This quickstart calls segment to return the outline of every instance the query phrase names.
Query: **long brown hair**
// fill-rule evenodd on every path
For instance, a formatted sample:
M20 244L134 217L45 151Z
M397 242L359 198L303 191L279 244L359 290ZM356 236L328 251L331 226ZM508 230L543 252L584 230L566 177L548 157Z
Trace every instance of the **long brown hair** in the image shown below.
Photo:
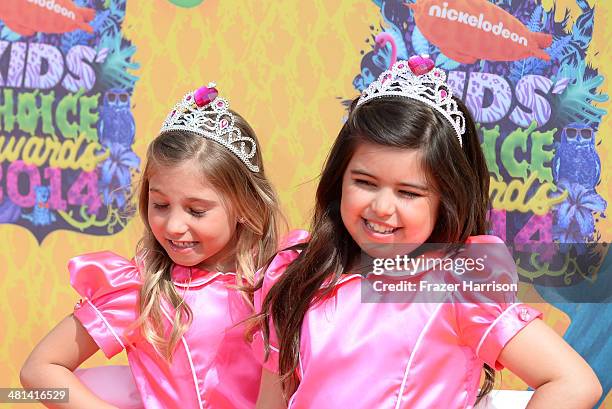
M340 205L343 175L358 145L365 142L398 148L420 150L422 154L422 165L431 185L440 194L440 204L436 224L428 242L439 243L464 243L469 236L484 234L487 228L487 213L489 206L489 175L474 123L465 105L456 98L458 104L466 119L466 132L462 135L463 149L459 144L455 131L444 117L434 109L418 101L399 97L384 97L372 100L358 107L354 99L347 119L332 147L323 169L316 193L316 204L311 223L311 239L300 254L269 292L263 302L261 319L265 340L269 339L271 318L280 342L279 368L284 391L287 396L291 395L297 386L296 370L299 362L300 332L305 314L310 306L328 295L343 273L358 260L360 249L343 224L340 214ZM492 389L492 368L485 365L486 381L481 390L485 393Z
M171 279L172 261L164 249L155 238L148 221L149 181L152 174L160 167L171 167L195 159L201 166L202 176L218 191L226 206L235 214L243 218L244 222L237 224L234 240L235 246L237 288L247 288L252 285L255 270L264 264L276 251L279 233L279 226L283 220L275 191L265 176L260 147L254 131L240 115L232 111L236 125L243 135L251 138L257 142L256 157L252 159L259 167L259 172L253 173L237 157L221 144L188 131L174 131L162 133L150 143L147 153L147 161L140 184L138 209L145 226L144 234L137 248L143 281L139 299L140 316L135 325L140 327L143 335L161 355L170 361L175 347L192 322L192 312L176 289ZM167 337L162 324L165 320L161 305L162 300L168 303L174 311L171 334Z

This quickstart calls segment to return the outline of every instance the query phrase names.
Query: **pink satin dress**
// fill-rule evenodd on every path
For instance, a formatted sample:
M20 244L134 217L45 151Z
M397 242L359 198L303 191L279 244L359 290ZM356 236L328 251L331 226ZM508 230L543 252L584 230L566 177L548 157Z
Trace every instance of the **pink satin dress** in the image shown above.
M193 322L178 344L171 364L167 363L142 336L139 330L130 327L138 317L138 301L141 284L141 275L136 263L109 252L101 252L80 256L72 259L69 264L71 284L83 298L75 307L74 315L82 324L107 357L112 357L125 349L131 370L145 408L208 408L212 409L239 408L254 408L257 396L261 374L261 365L255 357L249 344L245 339L243 319L252 316L252 310L237 290L231 287L236 284L235 274L200 270L176 265L172 271L172 281L193 312ZM165 326L170 329L170 309L164 308Z
M441 303L362 303L361 275L347 274L337 285L331 297L309 308L302 324L298 373L300 384L287 405L292 409L326 409L339 408L362 409L441 409L472 408L476 400L483 362L499 370L503 368L497 360L506 343L530 322L540 316L540 312L526 305L514 302L490 303L447 302ZM263 298L289 265L298 257L298 251L286 250L278 254L265 273L263 287L255 296L256 308L260 308ZM266 369L278 373L278 341L272 328L270 355L265 363L262 333L256 333L253 343L254 350ZM513 261L509 254L506 260L490 259L488 267L499 281L504 281L503 274L516 275ZM307 240L307 232L295 231L287 244L293 244ZM502 242L498 238L490 236L470 237L472 243ZM427 278L427 271L420 273L419 279Z

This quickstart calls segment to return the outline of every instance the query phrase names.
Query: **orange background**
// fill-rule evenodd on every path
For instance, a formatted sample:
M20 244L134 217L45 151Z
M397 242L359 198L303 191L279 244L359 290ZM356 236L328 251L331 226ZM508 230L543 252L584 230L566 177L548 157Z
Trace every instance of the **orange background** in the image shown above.
M166 1L128 0L122 35L131 40L137 49L134 59L142 67L134 72L139 77L132 99L136 128L135 152L142 158L148 143L156 134L167 112L185 92L213 80L222 95L230 100L232 107L250 121L262 142L267 172L278 190L291 227L305 227L313 201L316 176L332 142L341 126L345 111L337 97L348 98L357 95L351 81L360 68L361 51L370 46L364 42L371 34L369 26L380 21L380 9L370 0L329 1L325 0L259 2L206 0L194 9L182 9ZM19 368L32 348L58 321L71 312L78 297L68 284L67 260L76 254L106 249L130 258L142 230L141 222L135 217L123 231L113 236L101 237L63 231L54 231L39 245L30 232L14 225L0 225L0 236L6 238L0 252L0 387L19 387ZM595 12L595 30L587 61L598 67L604 78L611 78L612 51L608 43L612 30L607 22L611 13L612 5L601 2ZM539 305L549 324L562 335L570 322L565 315L547 305ZM503 371L495 388L525 389L527 385L509 373ZM99 352L84 365L125 364L124 355L109 361ZM612 186L610 173L603 172L600 193L610 204ZM601 241L612 242L612 218L600 220L598 228L604 234ZM609 156L612 142L609 137L597 148L604 164ZM607 115L600 126L599 135L610 135L610 121ZM558 11L567 7L577 13L576 3L568 1L557 2ZM612 407L612 399L609 395L603 407ZM40 406L19 404L20 408ZM611 93L604 82L603 92Z

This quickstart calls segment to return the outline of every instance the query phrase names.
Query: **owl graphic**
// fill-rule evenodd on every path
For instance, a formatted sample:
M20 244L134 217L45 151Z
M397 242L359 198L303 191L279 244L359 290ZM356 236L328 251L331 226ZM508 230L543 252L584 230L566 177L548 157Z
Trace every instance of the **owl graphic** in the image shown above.
M130 148L134 141L135 135L135 122L130 107L130 95L126 90L114 88L105 92L102 105L99 110L99 118L98 128L99 142L104 146L109 148L112 143L117 143Z
M552 169L554 181L558 184L560 181L565 180L569 183L575 183L580 185L587 189L594 189L599 181L601 172L601 164L600 159L595 149L595 133L593 129L586 125L578 123L571 123L562 129L560 142L558 142L552 164Z

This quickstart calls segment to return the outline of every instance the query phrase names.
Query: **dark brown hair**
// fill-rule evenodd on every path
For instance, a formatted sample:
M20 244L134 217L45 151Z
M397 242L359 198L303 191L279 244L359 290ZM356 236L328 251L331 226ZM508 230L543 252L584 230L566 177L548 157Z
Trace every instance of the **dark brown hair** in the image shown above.
M269 292L263 302L261 319L265 340L269 339L271 318L280 342L279 368L285 394L289 396L297 386L296 370L299 361L300 331L305 314L310 306L327 296L347 268L357 261L361 251L344 226L340 214L340 205L343 175L358 145L364 142L405 149L421 150L422 165L432 187L441 196L436 224L427 242L440 243L464 243L469 236L485 234L487 227L487 213L489 206L489 174L474 123L466 107L460 100L456 100L466 119L466 132L462 135L463 147L459 144L456 132L445 117L437 111L421 102L401 97L382 97L359 106L353 101L346 121L332 147L323 169L316 193L316 204L311 223L311 239L300 254ZM482 395L491 390L494 374L493 369L485 365L485 382Z

